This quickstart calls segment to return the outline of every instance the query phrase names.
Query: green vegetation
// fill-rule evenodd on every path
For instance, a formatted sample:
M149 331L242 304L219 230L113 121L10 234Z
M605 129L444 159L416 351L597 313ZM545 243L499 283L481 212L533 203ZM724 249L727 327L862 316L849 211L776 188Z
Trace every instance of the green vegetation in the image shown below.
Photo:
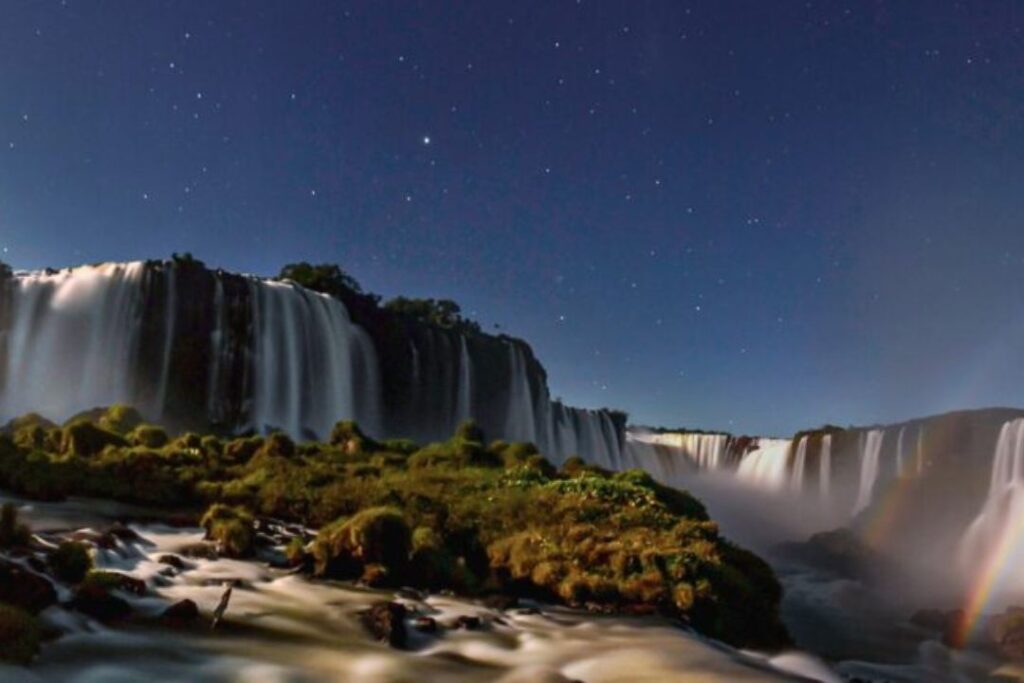
M327 443L295 443L283 433L226 440L187 433L166 441L140 438L137 424L124 436L118 433L131 423L101 413L92 423L80 420L61 428L24 420L0 435L0 487L39 497L81 494L156 505L207 509L201 524L227 555L246 556L256 545L255 517L267 516L321 529L311 545L297 539L288 546L288 560L323 577L362 581L369 585L447 588L470 594L497 592L553 600L600 610L653 611L684 619L706 634L746 647L776 647L788 642L777 614L781 591L771 569L757 557L724 541L700 502L684 492L663 486L641 471L612 473L573 458L558 470L531 444L490 442L473 423L463 424L448 441L417 447L406 440L375 442L350 421L337 424ZM50 564L70 582L81 581L89 571L88 554L67 544L54 553ZM31 439L18 438L24 429L41 430Z
M363 289L356 279L344 271L337 264L323 264L315 265L305 262L284 265L280 272L278 278L290 280L308 289L333 296L342 300L350 292L362 295Z
M384 304L385 310L408 319L446 329L455 329L463 332L480 333L479 324L462 316L460 306L454 301L447 299L429 299L409 298L400 296L390 300Z

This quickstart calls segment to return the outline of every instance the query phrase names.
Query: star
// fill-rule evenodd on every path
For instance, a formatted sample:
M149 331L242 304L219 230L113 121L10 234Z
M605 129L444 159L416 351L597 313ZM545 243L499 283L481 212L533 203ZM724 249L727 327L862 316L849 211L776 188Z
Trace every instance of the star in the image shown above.
M430 136L424 136L422 139L422 143L425 145L429 145L431 144L431 140Z

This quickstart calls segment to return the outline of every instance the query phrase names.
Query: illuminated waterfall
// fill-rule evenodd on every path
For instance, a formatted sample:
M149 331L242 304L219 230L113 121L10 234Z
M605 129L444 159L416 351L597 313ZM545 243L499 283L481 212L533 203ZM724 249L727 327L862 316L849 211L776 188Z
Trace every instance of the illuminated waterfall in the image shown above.
M140 322L143 304L141 284L144 268L142 262L83 267L78 269L22 275L14 279L8 330L0 332L7 336L7 354L0 358L0 417L7 418L33 411L63 419L85 408L119 402L141 402L144 397L136 388L133 370L140 341Z
M802 436L798 441L794 461L793 469L791 477L791 488L800 493L803 489L805 468L807 456L808 440L808 436Z
M737 471L738 478L759 489L778 490L785 488L788 480L788 458L792 442L788 439L761 439L754 450L744 456Z
M822 438L819 465L819 485L820 497L823 499L828 499L831 492L831 458L832 434L825 434Z
M861 469L858 494L852 513L853 517L868 507L872 503L875 484L878 478L880 453L885 434L884 430L874 429L862 435L861 458Z

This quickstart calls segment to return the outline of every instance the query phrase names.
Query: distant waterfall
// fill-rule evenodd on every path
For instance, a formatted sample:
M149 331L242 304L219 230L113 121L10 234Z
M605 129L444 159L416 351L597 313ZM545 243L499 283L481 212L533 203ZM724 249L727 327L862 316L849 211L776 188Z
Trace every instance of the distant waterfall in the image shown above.
M861 451L861 470L858 494L852 513L854 517L868 507L872 503L875 484L878 478L880 453L885 434L884 430L875 429L862 436L863 441Z
M83 408L119 402L136 402L143 398L137 388L133 371L140 342L140 322L143 304L141 284L145 266L141 262L84 267L71 271L34 273L15 278L9 329L0 333L8 336L6 357L0 356L0 416L10 417L33 411L64 419Z
M791 477L791 486L795 491L800 492L803 490L805 467L807 458L808 437L803 435L798 441L794 461L793 469Z
M897 478L902 477L904 470L904 454L903 449L905 428L905 425L900 427L898 434L897 441L896 461L895 474Z
M819 465L819 485L820 497L823 499L828 499L831 492L831 458L832 434L825 434L822 438Z
M459 373L459 381L457 395L456 420L460 422L470 419L473 415L472 408L472 364L466 339L463 335L460 340Z
M461 420L474 418L490 438L531 441L556 462L576 453L604 467L621 467L625 424L609 411L572 408L551 400L543 369L524 342L480 333L465 334L371 305L350 309L340 300L292 283L208 270L198 262L179 261L103 265L16 275L0 283L0 423L34 410L60 422L81 411L120 402L136 406L150 419L177 429L217 429L228 433L281 428L297 438L326 437L336 420L353 419L374 436L410 436L422 441L446 439Z
M1020 530L1024 527L1024 417L1005 423L1000 432L994 455L988 494L980 511L963 536L960 549L960 564L969 569L978 567L995 553L1005 555L1004 559L1009 561L1012 556L1005 554L1015 549L1019 543ZM1024 575L1017 580L1017 585L1008 588L1019 589L1024 588Z
M737 473L738 478L760 489L773 490L780 490L785 488L788 480L788 458L792 442L787 439L760 439L756 449L745 455L740 463Z

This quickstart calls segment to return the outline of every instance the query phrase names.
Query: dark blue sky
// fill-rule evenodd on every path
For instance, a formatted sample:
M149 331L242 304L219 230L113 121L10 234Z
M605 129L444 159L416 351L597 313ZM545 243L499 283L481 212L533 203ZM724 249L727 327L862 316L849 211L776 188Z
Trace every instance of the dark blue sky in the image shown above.
M815 424L885 421L956 407L1024 402L1024 6L1017 2L464 2L112 2L7 0L0 26L0 258L22 269L193 252L211 265L269 275L294 259L339 262L373 292L454 298L483 323L529 339L548 368L553 392L578 405L624 407L637 422L780 433Z

